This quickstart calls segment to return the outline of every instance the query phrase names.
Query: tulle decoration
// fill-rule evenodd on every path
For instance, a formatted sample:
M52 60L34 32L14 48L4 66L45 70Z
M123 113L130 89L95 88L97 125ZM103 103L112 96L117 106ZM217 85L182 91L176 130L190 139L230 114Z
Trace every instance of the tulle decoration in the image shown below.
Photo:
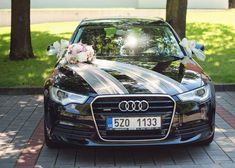
M193 54L199 59L199 60L204 61L206 57L203 52L203 51L197 48L196 47L196 43L197 45L196 41L192 40L188 40L185 38L184 37L180 43L181 46L184 47L185 51L186 49L187 55L189 57L185 57L182 61L182 63L185 63L190 62L190 58L192 58Z
M69 41L61 39L60 41L57 41L53 43L53 44L49 46L48 50L48 54L49 56L56 55L59 59L59 57L63 56L64 53L67 49L69 45Z

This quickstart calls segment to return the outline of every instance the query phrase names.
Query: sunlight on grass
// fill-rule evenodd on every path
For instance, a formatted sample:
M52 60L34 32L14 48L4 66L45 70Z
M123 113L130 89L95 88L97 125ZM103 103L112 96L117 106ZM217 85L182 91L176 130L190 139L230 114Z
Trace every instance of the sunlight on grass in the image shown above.
M49 44L62 38L65 39L69 39L78 24L79 23L73 22L69 22L65 23L54 23L36 24L31 26L32 36L32 41L34 53L36 55L36 59L32 59L21 61L10 61L8 58L9 50L10 32L10 28L6 27L0 28L0 61L1 72L0 77L0 87L28 86L42 86L44 81L53 68L56 61L56 57L51 57L47 56L46 49Z
M235 78L234 74L235 70L235 43L235 27L226 25L219 24L197 23L187 23L187 37L190 39L194 39L205 45L205 54L208 56L205 62L198 61L208 75L217 83L235 83Z
M187 23L200 22L208 23L213 24L220 24L227 25L235 27L235 21L234 23L235 17L235 9L215 10L197 10L199 9L193 10L193 9L187 11Z
M4 27L0 28L0 65L1 69L0 78L0 87L31 86L42 86L46 78L53 68L57 58L47 56L46 49L49 44L60 39L69 39L78 24L77 22L69 22L63 23L59 23L52 23L36 24L31 26L33 47L36 58L22 61L10 61L8 58L9 51L10 31L10 27ZM235 79L234 75L235 69L235 26L230 24L226 25L218 24L200 23L187 23L187 38L197 40L205 45L207 57L205 62L199 62L204 69L212 78L216 83L235 83Z
M209 55L234 55L235 51L235 28L231 26L228 26L220 24L197 23L196 23L189 23L187 26L187 37L191 39L194 39L202 43L206 46L206 50L205 53Z

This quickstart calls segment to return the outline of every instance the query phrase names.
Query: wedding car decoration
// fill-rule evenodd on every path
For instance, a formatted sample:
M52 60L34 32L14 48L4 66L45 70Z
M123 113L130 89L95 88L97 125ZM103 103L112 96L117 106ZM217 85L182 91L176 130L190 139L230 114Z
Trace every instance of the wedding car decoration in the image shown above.
M45 144L50 148L59 148L66 144L76 146L94 146L98 147L113 146L158 146L192 144L208 145L213 142L215 131L215 94L213 82L196 61L191 57L195 56L205 60L204 54L199 49L203 50L203 46L195 42L183 39L180 46L176 33L168 23L161 19L127 18L95 18L82 20L76 28L70 42L60 41L49 47L49 53L58 55L59 59L54 69L46 80L44 87L44 136ZM95 51L91 47L85 44L92 44ZM184 65L181 61L189 60ZM97 58L93 62L95 54Z
M94 50L91 45L84 44L81 42L73 44L69 44L69 41L65 40L62 39L62 40L54 42L53 44L48 47L48 54L49 56L54 55L56 55L60 61L60 65L62 66L68 63L69 64L76 64L80 62L83 62L90 63L95 59L95 55Z
M91 45L84 44L81 42L73 44L69 44L69 41L65 40L62 39L62 40L54 42L53 44L49 46L48 51L48 55L50 56L52 55L56 55L60 61L60 63L62 66L68 63L71 64L77 64L78 62L82 62L91 63L95 58L95 54L94 50ZM199 49L195 46L197 45L196 41L183 38L180 44L185 50L187 54L182 60L182 63L185 64L192 62L191 59L194 54L199 60L204 61L206 57L205 56L202 50Z
M183 58L182 63L185 64L192 62L191 60L190 62L190 58L192 58L193 54L199 59L199 60L204 61L206 57L205 56L202 50L197 48L196 45L197 45L196 41L192 40L189 40L185 38L184 37L180 43L181 46L184 47L185 51L186 49L187 55L187 56Z

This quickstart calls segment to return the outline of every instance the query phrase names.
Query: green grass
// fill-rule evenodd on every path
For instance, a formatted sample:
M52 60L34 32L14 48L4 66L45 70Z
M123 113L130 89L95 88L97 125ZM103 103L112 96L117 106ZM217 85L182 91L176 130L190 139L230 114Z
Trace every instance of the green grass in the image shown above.
M1 69L0 78L0 87L19 87L42 86L44 81L52 69L56 61L56 58L47 56L46 49L49 44L60 39L69 39L72 33L75 29L78 23L74 22L69 22L65 23L58 23L36 24L31 26L33 47L36 58L22 61L10 61L8 58L9 51L10 31L10 27L0 27L0 71ZM226 15L220 19L223 24L219 24L212 21L210 24L210 15L206 16L201 20L197 19L198 15L189 14L190 18L187 24L187 39L194 39L204 44L206 49L205 51L207 58L205 62L199 61L200 65L204 68L205 72L210 75L214 82L219 83L235 83L235 28L234 21L230 19L225 20ZM235 10L233 10L231 15L235 18ZM207 21L207 23L201 23L201 21Z
M187 23L187 37L190 39L194 39L205 45L205 53L207 57L205 62L201 62L203 61L198 61L203 68L206 73L211 77L214 82L219 83L235 83L235 28L232 26L228 26L220 24L198 23Z
M46 51L47 46L53 42L63 38L64 39L69 39L72 33L76 29L77 23L52 23L32 25L31 27L33 48L36 58L27 60L19 61L10 61L8 58L9 51L10 33L10 28L8 27L0 28L0 67L1 71L0 76L0 87L21 87L38 86L42 86L44 81L53 68L57 59L54 56L48 57Z

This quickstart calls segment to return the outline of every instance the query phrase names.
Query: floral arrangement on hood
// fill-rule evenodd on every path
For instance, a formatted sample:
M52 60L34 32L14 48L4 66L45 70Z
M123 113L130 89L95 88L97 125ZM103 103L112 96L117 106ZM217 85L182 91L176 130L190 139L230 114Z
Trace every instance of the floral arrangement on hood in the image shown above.
M193 40L189 40L185 38L183 38L181 42L180 43L180 44L185 50L187 54L188 55L184 57L182 61L183 64L192 63L191 59L193 55L194 54L199 60L204 61L205 61L206 56L204 55L203 51L197 48L197 42Z
M66 40L55 41L52 45L51 44L48 48L48 55L56 55L60 61L59 62L60 65L62 66L66 64L76 64L80 62L82 62L91 63L95 58L95 53L93 48L92 47L92 46L84 44L81 42L73 44L68 44L70 43Z

